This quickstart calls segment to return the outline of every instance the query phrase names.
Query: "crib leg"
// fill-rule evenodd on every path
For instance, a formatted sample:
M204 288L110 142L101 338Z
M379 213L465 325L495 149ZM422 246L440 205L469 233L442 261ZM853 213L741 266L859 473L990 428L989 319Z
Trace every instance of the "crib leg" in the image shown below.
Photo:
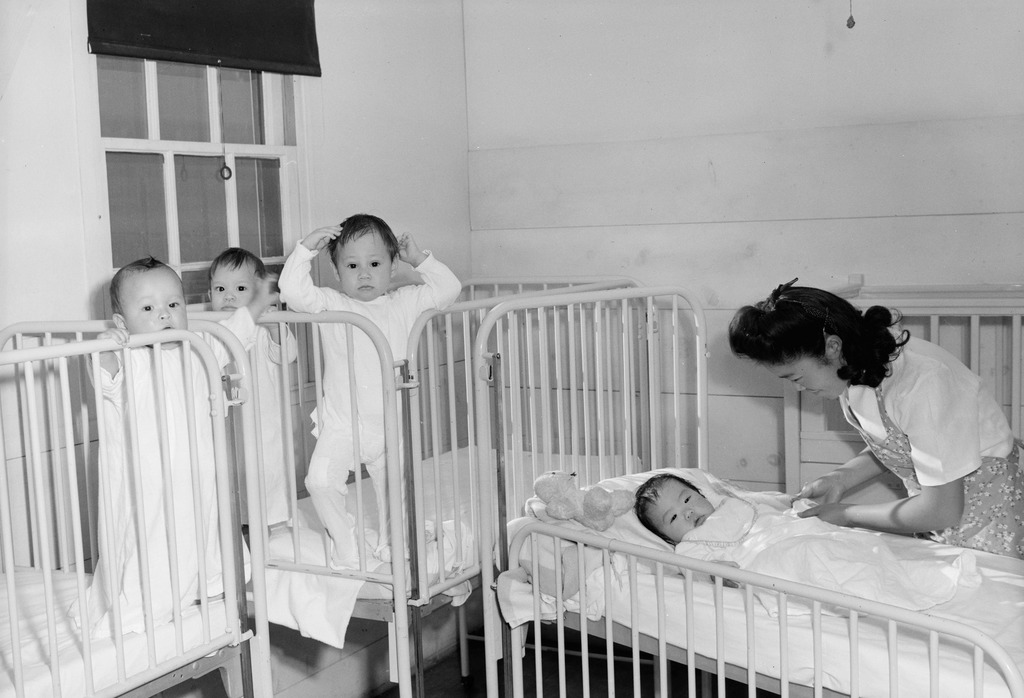
M253 690L251 673L244 671L242 667L250 660L248 648L248 643L243 643L241 654L234 660L218 667L227 698L248 698L254 695Z
M463 684L470 675L467 624L465 610L465 605L457 607L457 616L459 643L460 659L460 671Z

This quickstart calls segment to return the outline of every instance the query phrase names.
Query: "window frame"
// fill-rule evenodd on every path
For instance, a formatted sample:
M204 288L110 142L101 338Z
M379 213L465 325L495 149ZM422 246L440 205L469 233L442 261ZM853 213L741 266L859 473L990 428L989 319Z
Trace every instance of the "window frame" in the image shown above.
M300 161L302 156L301 81L298 76L259 71L262 93L261 103L265 144L223 143L218 67L204 65L207 95L207 115L210 131L210 142L167 140L161 139L157 69L159 61L147 59L127 59L143 61L147 131L147 138L110 137L99 135L102 154L101 209L108 219L107 234L111 244L111 274L121 267L113 265L113 239L109 224L110 200L106 153L160 154L163 158L164 215L167 233L167 259L162 260L180 274L205 271L211 261L182 262L175 163L176 155L215 157L222 158L233 173L237 172L236 158L276 159L279 163L279 183L281 202L282 255L261 256L258 249L253 251L268 265L282 264L301 227L301 201L299 185ZM228 246L240 246L238 198L235 175L226 180L224 187ZM284 102L284 80L292 81L292 106L294 114L295 145L285 145ZM99 75L99 61L93 60L94 74ZM99 110L99 94L97 89L95 102Z

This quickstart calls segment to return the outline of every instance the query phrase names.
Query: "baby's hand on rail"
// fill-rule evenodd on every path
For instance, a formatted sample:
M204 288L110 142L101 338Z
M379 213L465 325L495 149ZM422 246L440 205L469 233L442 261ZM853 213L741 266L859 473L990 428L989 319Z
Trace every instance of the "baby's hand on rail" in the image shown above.
M120 370L121 364L119 353L112 351L100 352L100 367L112 377L116 377ZM129 332L125 329L116 327L104 331L97 335L97 339L112 339L118 343L122 347L127 345L130 338Z
M125 329L116 327L104 331L97 335L97 339L113 339L122 347L128 344L130 337L130 333Z

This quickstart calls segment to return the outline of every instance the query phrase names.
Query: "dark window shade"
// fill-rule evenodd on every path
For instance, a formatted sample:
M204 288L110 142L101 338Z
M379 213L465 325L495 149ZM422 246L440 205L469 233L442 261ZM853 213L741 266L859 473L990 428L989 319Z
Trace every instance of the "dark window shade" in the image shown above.
M299 75L321 76L315 27L314 0L88 0L89 49L91 53L181 62Z

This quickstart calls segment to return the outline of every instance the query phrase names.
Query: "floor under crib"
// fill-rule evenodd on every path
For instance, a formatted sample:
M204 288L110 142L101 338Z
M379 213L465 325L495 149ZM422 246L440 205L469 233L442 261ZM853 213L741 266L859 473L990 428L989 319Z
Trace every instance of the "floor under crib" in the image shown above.
M276 698L303 698L399 698L398 687L387 682L387 631L380 623L353 619L344 650L335 650L302 638L297 632L272 626ZM455 649L436 655L424 673L424 695L452 698L483 698L487 695L484 677L484 651L482 639L477 636L469 641L470 678L465 682L461 675L459 658ZM225 698L225 693L218 674L214 673L196 681L161 693L162 698ZM578 655L570 654L567 658L566 696L583 695ZM558 676L554 657L545 653L543 695L559 696ZM609 695L603 660L594 660L590 681L590 691L593 696ZM616 672L615 695L633 695L629 662L622 662ZM670 669L671 695L686 695L687 679L685 666L673 665ZM648 660L643 666L642 691L643 696L653 696L655 665ZM527 695L532 695L535 678L533 658L528 647L524 670L528 688ZM748 695L746 685L729 681L725 698L738 698ZM756 698L774 698L774 694L758 689ZM317 666L325 666L323 680L317 681ZM574 651L570 639L569 654Z

